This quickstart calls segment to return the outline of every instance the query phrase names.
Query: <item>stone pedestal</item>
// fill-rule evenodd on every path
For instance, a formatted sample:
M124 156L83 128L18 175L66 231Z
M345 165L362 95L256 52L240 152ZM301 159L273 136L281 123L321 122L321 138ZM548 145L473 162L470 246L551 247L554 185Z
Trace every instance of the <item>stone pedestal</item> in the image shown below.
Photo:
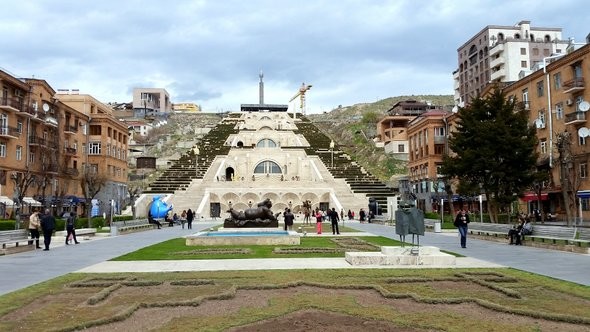
M381 252L346 252L345 260L352 265L398 265L402 266L409 265L422 265L445 266L454 266L456 263L456 257L452 255L440 252L439 248L430 246L416 247L381 247Z

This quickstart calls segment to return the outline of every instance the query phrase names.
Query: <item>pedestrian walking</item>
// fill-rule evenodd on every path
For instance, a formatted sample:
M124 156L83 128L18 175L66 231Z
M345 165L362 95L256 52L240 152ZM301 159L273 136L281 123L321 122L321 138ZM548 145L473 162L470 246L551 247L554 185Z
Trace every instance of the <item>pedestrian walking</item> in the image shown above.
M290 209L287 209L284 215L284 230L286 231L288 230L292 230L294 222L295 217L291 211Z
M460 243L462 248L466 248L466 238L468 229L468 225L470 222L469 216L466 210L462 209L457 215L454 222L454 226L457 227L461 238Z
M48 251L50 246L52 236L55 229L56 222L55 219L51 213L50 209L46 209L44 214L40 221L43 232L44 238L44 244L45 248L42 250L47 251Z
M338 222L340 218L338 212L334 209L336 208L332 208L332 209L329 213L329 218L331 222L331 224L333 235L340 234L339 231Z
M76 243L74 244L79 244L76 237L75 230L75 216L74 212L71 212L66 220L66 229L67 233L65 241L65 245L69 245L72 240Z
M192 229L192 223L194 218L194 214L192 210L189 208L187 212L187 227L188 229Z
M29 219L29 224L28 228L31 235L31 239L34 240L35 241L35 245L37 249L41 249L41 248L39 244L41 226L40 222L39 211L35 210L34 210ZM29 244L34 244L31 240Z

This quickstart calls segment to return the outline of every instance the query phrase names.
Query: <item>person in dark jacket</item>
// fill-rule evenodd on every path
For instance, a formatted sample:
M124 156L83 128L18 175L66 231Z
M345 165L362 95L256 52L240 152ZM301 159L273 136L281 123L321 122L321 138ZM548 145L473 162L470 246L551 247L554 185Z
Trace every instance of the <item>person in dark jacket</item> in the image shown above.
M51 213L50 209L46 209L44 214L41 219L41 225L43 232L45 249L42 250L47 251L48 251L51 242L51 238L55 229L56 223L55 219Z
M469 214L465 211L467 210L462 209L457 215L454 222L454 226L457 227L460 234L461 240L460 239L461 246L462 248L466 248L466 239L468 228L468 223L470 223Z
M291 211L288 207L284 214L284 229L285 231L289 230L293 230L292 229L294 222L295 217Z
M189 208L187 212L187 229L192 229L192 223L194 219L194 215L193 211Z
M79 244L76 237L75 230L75 216L74 212L71 212L69 216L66 220L66 227L67 233L65 241L65 245L69 245L69 241L74 240L75 244ZM70 236L72 236L71 240Z
M338 228L339 214L333 207L329 214L329 216L331 223L333 235L338 234L339 234L339 226Z

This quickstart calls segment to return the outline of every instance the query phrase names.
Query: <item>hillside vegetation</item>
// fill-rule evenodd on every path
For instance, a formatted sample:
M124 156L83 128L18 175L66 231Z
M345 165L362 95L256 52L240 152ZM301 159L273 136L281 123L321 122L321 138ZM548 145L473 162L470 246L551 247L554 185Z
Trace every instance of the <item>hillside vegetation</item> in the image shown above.
M399 175L407 175L407 163L384 154L384 148L376 148L373 140L377 134L376 125L385 115L387 111L397 102L407 100L415 100L425 102L445 108L450 109L453 102L453 95L415 95L409 96L390 97L373 103L363 103L350 106L340 107L324 114L314 114L307 116L319 129L333 139L337 144L339 149L347 153L367 170L384 182L394 185Z

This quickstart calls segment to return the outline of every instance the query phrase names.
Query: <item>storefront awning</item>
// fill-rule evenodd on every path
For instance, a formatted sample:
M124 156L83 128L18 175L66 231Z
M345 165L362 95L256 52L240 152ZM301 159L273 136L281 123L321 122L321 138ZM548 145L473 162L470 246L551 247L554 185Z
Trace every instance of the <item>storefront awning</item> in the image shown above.
M23 203L32 206L42 206L41 202L40 202L36 200L31 197L24 197L23 199Z
M14 203L11 199L6 196L0 196L0 204L4 204L8 206L9 205L14 205Z
M525 194L521 199L526 202L533 201L537 201L539 198L536 193L532 193L528 192L529 193L525 193ZM548 200L548 194L546 193L542 193L540 199L543 200Z
M582 190L584 191L579 191L577 192L577 196L580 198L590 198L590 190Z

